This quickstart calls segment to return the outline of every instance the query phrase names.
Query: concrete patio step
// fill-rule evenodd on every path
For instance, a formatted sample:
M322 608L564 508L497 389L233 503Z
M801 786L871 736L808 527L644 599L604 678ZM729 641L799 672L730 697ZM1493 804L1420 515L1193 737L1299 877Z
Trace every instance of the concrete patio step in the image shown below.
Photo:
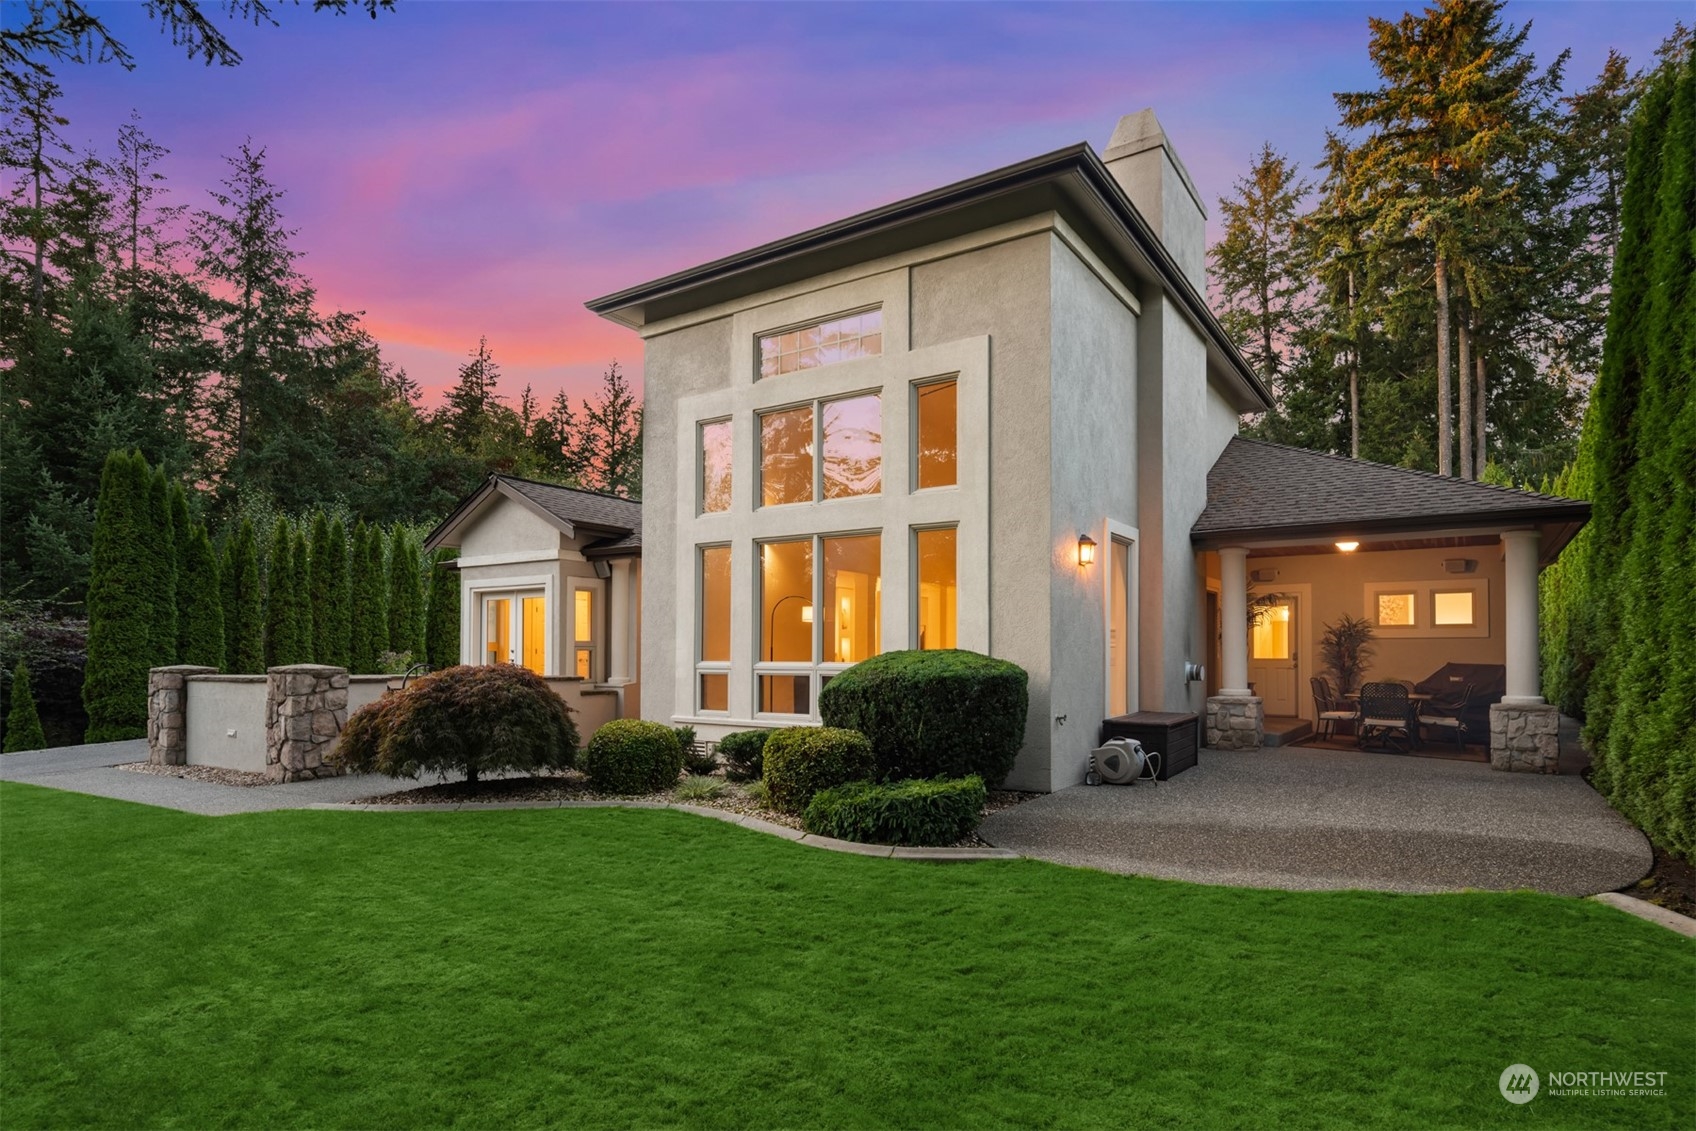
M1264 719L1264 745L1268 747L1278 747L1295 745L1313 736L1314 728L1306 719L1271 716Z

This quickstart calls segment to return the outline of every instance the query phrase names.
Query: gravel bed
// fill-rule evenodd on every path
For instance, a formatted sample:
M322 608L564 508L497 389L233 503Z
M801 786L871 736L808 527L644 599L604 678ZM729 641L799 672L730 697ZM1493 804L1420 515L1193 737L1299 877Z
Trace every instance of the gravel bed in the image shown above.
M254 772L200 765L158 765L147 762L120 763L112 768L131 772L187 779L214 784L239 787L258 787L274 784L266 775Z
M601 794L589 787L586 776L575 769L553 774L498 779L472 784L464 782L447 782L425 785L359 799L352 804L397 805L439 802L484 803L513 802L615 800L697 805L736 813L799 830L805 829L799 817L763 807L749 792L747 785L713 776L724 788L724 794L714 799L678 798L675 789L634 796ZM1042 794L1003 790L990 791L984 809L984 815L1011 808ZM989 847L989 843L973 834L951 847Z

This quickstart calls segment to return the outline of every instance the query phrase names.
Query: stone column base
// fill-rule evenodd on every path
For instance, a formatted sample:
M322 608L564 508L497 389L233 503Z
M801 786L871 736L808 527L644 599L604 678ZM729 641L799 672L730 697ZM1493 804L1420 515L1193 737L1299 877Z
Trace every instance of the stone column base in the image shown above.
M1211 696L1206 701L1205 746L1221 750L1258 750L1263 746L1264 730L1263 700L1257 696Z
M189 675L216 674L217 668L191 665L178 665L150 669L148 683L148 720L149 762L156 765L186 765L186 682Z
M267 675L266 730L266 772L271 781L292 781L334 776L343 771L327 760L347 719L349 673L344 668L322 665L293 665L269 668Z
M1559 743L1559 710L1554 704L1530 704L1526 705L1495 703L1489 708L1491 766L1495 770L1558 773Z

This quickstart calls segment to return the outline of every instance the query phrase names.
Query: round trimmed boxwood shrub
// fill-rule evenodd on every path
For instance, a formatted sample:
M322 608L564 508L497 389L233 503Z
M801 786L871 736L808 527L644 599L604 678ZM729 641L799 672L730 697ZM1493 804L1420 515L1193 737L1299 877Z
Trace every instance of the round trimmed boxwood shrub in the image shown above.
M871 745L864 735L852 730L829 727L793 727L775 731L766 741L763 752L763 780L769 790L769 801L776 809L793 814L801 814L816 793L845 783L869 779L875 775L876 765Z
M820 715L827 726L856 729L868 737L875 751L879 777L885 780L980 776L989 788L999 787L1012 767L1024 740L1029 698L1027 673L1015 664L965 650L890 651L867 659L833 678L819 696Z
M972 833L980 823L987 792L982 779L975 775L960 779L912 780L893 783L851 783L816 793L807 807L802 821L809 832L840 839L877 844L931 846L951 846Z
M592 736L582 757L582 768L594 790L601 793L627 795L660 791L676 784L684 763L684 755L676 734L672 729L657 723L634 719L621 719L603 724Z
M733 732L718 740L717 752L723 759L726 769L726 776L735 781L758 781L763 775L763 752L767 741L773 732L767 729Z
M571 768L578 754L578 733L565 703L536 674L515 665L455 666L417 679L353 713L344 728L332 761L350 770L416 778L422 772L462 772L470 783L489 773Z

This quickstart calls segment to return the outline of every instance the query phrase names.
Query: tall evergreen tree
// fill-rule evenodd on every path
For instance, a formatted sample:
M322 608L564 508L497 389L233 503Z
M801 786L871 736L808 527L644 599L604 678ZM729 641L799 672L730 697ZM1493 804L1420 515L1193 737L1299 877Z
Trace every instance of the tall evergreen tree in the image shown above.
M260 674L265 668L264 632L264 598L255 532L251 520L243 517L227 540L224 561L220 571L224 597L226 669L233 674Z
M1303 327L1310 276L1308 253L1301 237L1303 201L1312 187L1301 178L1295 164L1265 142L1246 175L1237 181L1234 195L1218 199L1224 231L1208 254L1220 321L1252 365L1272 389L1277 403L1287 398L1284 375L1289 345Z
M297 663L321 663L314 651L314 611L311 600L310 544L304 528L291 527L290 565L291 569L291 589L294 596L295 635L298 642Z
M603 374L603 388L586 409L586 421L592 442L587 463L587 485L596 490L637 498L641 493L643 410L616 361Z
M10 707L7 714L3 749L6 754L46 748L47 742L33 694L29 670L24 660L20 659L14 671Z
M438 418L452 441L465 450L474 450L489 428L489 421L500 401L498 386L500 369L491 352L487 339L483 336L467 362L460 367L455 384L449 388Z
M350 588L351 596L350 650L352 671L362 673L374 673L380 670L379 655L387 649L386 583L382 534L379 528L360 522L355 526L350 561Z
M444 564L458 557L458 550L444 549L432 553L426 599L425 661L433 670L458 665L460 661L461 635L461 590L459 573Z
M198 523L187 528L187 555L178 587L187 600L181 610L182 630L179 658L181 663L224 668L226 661L225 618L223 604L223 590L216 557L205 527Z
M324 664L335 663L330 657L336 652L331 638L332 626L329 612L332 595L329 522L328 515L321 509L313 513L310 529L307 599L312 618L311 650L313 662Z
M300 595L296 588L297 576L294 557L295 538L286 518L278 517L273 529L266 568L265 617L265 664L267 668L302 663L308 642L301 638Z
M147 471L147 517L150 554L150 593L153 605L153 616L149 658L154 667L176 663L178 642L177 619L177 564L176 539L170 505L167 477L162 467Z
M151 474L141 454L116 451L107 458L96 508L88 597L89 631L83 697L89 718L86 742L100 742L146 737L148 671L155 648L157 563L156 531L148 515Z
M404 528L396 527L391 538L388 579L388 650L397 653L407 653L415 660L422 659L423 650L420 638L422 609L421 576L416 546Z
M174 604L173 612L177 635L172 647L173 662L189 662L182 659L187 636L188 612L193 595L186 581L188 576L192 526L186 492L180 483L173 480L167 485L167 497L172 537L173 556L172 569Z
M324 553L324 568L328 576L327 594L324 604L314 611L320 616L315 621L315 630L322 624L326 650L321 656L320 662L348 668L350 662L350 609L351 599L349 549L346 527L338 516L329 525Z

